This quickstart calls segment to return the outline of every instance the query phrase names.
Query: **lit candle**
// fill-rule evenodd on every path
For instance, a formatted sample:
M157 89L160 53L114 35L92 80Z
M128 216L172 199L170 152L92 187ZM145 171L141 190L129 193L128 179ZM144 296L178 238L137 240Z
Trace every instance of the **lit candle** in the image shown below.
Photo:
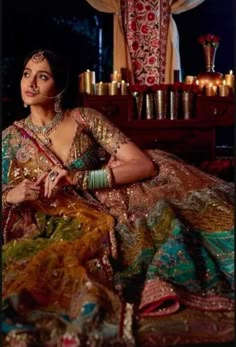
M234 90L235 78L235 77L232 70L231 71L230 69L229 74L225 74L225 79L226 85L227 85Z
M128 93L127 84L123 79L121 82L121 95L127 95Z
M88 68L84 73L84 92L88 94L94 94L95 78L95 71L90 71Z
M228 96L230 92L230 88L227 84L226 86L226 80L223 80L223 84L219 86L219 95L225 97L223 96Z
M111 77L111 82L115 81L116 82L121 82L121 73L120 73L116 70L114 70L110 77Z
M217 95L218 86L216 85L212 85L212 95L215 96Z
M213 94L212 83L208 84L205 86L206 97L207 96L213 96Z
M203 93L204 85L202 81L196 80L195 82L196 84L199 88L199 92L202 93Z
M117 95L118 93L118 83L115 81L110 82L112 83L108 83L108 94L111 95Z
M187 75L185 78L185 83L188 84L193 84L196 79L196 76Z
M96 83L96 95L106 95L107 93L107 83L103 83L102 81L98 83Z

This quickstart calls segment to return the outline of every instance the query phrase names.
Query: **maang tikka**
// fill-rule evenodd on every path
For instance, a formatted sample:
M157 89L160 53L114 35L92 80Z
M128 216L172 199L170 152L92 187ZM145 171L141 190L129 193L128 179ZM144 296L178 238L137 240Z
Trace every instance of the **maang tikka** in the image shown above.
M35 64L36 62L36 64L41 62L45 59L44 52L45 51L40 51L34 54L33 55L31 59Z

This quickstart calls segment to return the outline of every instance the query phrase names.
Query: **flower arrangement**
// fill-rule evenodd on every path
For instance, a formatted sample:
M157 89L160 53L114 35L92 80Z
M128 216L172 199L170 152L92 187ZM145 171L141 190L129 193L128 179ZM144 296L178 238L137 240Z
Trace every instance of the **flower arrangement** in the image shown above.
M154 92L160 90L168 90L169 88L169 84L155 84L151 86L150 87L151 92Z
M198 38L198 42L203 45L215 47L218 46L220 40L219 36L212 34L205 34L207 35L203 35L199 37Z
M129 89L131 93L136 92L142 93L147 91L148 90L148 86L144 85L134 84L130 86Z

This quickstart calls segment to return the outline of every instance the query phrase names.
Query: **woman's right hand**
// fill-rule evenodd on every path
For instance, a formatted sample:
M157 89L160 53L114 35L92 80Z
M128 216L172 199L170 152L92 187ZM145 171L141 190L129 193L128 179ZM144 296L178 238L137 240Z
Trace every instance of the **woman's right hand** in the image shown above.
M40 192L40 187L39 182L33 182L28 179L24 179L23 181L13 188L7 193L6 200L7 203L14 204L20 203L26 201L30 201L37 200L38 197Z

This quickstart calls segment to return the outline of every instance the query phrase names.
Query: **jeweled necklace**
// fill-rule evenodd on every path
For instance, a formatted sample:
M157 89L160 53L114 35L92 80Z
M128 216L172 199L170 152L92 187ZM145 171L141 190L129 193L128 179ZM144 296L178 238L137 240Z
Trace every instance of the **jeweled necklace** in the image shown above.
M43 142L46 146L50 146L52 145L52 141L49 137L50 133L60 124L64 117L64 116L62 111L59 112L58 111L52 121L48 124L41 126L37 125L32 122L32 118L31 115L25 119L25 123L34 133L38 135L41 135L45 138L41 140L43 141Z

